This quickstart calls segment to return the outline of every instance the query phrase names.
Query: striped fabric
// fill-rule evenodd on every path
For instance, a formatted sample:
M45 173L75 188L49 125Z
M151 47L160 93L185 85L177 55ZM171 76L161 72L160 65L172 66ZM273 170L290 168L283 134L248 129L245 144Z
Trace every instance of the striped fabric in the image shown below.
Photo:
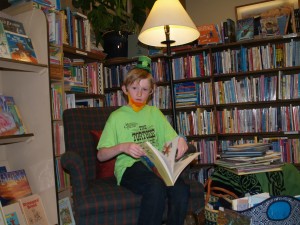
M63 116L65 136L66 153L62 155L61 162L63 167L70 175L73 194L74 208L74 214L77 225L133 225L137 223L140 201L141 197L133 193L122 187L116 185L116 178L96 179L96 152L95 145L90 130L103 130L106 121L111 112L117 109L117 107L102 107L100 108L78 108L65 110ZM191 188L191 194L189 208L191 211L195 211L203 207L204 203L203 190L203 186L198 182L187 180Z

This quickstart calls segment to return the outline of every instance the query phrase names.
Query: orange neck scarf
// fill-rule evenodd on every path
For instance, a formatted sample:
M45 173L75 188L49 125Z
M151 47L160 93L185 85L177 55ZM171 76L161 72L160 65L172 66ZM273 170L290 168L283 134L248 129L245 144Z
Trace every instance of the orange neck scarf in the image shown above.
M128 95L128 101L129 99L128 105L130 105L135 112L137 112L141 110L146 104L146 102L140 103L141 102L136 102L132 99L130 95Z

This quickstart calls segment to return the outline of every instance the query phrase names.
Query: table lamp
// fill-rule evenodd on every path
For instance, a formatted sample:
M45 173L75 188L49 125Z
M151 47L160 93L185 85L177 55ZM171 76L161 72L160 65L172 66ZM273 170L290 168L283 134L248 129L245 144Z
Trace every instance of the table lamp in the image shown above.
M168 69L170 72L170 79L172 104L173 120L173 125L175 130L177 131L176 115L175 106L175 100L173 82L173 75L171 61L171 46L176 46L185 44L193 41L197 39L200 35L198 30L193 22L179 1L180 0L157 0L154 4L144 24L138 37L139 41L147 45L157 47L167 47L167 61Z

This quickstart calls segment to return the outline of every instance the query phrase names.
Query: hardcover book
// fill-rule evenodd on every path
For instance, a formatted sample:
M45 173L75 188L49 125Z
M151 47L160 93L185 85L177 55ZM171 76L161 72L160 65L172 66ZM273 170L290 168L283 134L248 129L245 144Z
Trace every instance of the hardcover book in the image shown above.
M18 202L11 204L3 207L3 209L5 216L7 224L8 225L27 225L23 214L21 210L20 206Z
M25 36L18 35L14 33L8 32L6 32L6 36L9 47L10 52L11 54L11 58L17 60L35 63L38 63L36 55L30 38Z
M75 221L74 219L72 210L69 197L65 197L65 198L59 200L59 212L60 224L63 225L75 225Z
M198 39L198 44L201 45L216 43L219 43L220 41L219 33L215 24L209 24L205 25L197 26L197 28L200 33L200 35Z
M0 197L2 205L5 206L12 203L16 202L19 199L23 197L28 196L32 194L31 188L27 179L26 175L25 170L22 169L20 170L0 173Z
M7 40L3 24L1 22L0 24L0 57L7 58L11 58L11 56Z
M0 104L1 122L2 124L0 132L0 136L3 135L23 134L26 133L26 129L22 119L21 115L17 106L12 96L10 96L0 95ZM12 121L11 119L12 116Z
M276 17L268 17L266 18L261 18L260 22L261 26L261 31L263 36L275 36L280 34L279 29L278 22Z
M237 24L236 29L237 27L236 35L236 39L237 41L253 39L254 37L254 18L252 17L250 18L249 18L237 20Z
M25 29L23 25L23 23L6 18L0 17L0 23L2 23L5 31L7 31L23 35L26 35Z
M22 198L19 201L20 205L26 221L27 223L27 225L49 225L48 221L43 204L42 200L38 194L32 194L32 195Z
M173 141L168 142L164 145L164 149L161 151L157 150L150 142L147 142L140 144L145 151L147 156L141 158L145 165L147 166L160 177L162 178L167 186L173 186L181 173L185 169L187 165L191 163L200 153L195 153L187 154L182 157L178 160L176 160L177 148L178 140L179 136L178 136L172 140Z

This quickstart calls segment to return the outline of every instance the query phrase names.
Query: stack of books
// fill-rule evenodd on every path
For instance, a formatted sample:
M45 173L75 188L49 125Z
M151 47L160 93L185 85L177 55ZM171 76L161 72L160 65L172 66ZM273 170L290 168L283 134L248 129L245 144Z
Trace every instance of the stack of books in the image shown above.
M224 151L220 155L220 159L216 160L215 164L223 167L238 175L243 175L264 172L280 171L283 164L281 161L281 153L272 151L270 144L264 143L253 143L249 144L236 145L229 147Z

